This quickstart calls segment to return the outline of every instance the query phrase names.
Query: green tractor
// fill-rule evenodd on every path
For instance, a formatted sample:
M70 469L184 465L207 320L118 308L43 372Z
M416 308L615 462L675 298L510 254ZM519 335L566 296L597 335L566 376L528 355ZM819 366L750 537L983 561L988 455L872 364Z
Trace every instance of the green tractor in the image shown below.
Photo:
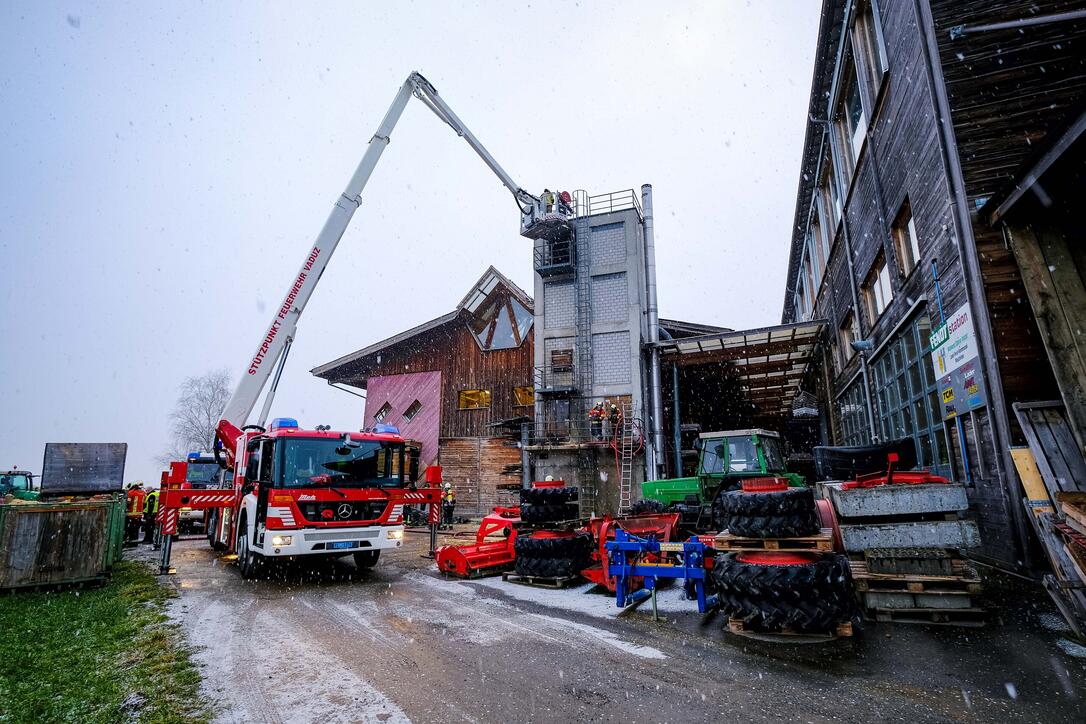
M34 482L34 476L31 472L16 470L0 471L0 500L9 495L21 500L38 500L39 492Z
M718 530L722 526L714 502L725 491L738 489L742 481L760 478L785 478L789 486L800 487L805 484L803 477L787 471L780 436L776 433L762 429L741 430L701 433L698 440L699 456L697 474L692 477L647 481L642 484L642 501L634 505L637 510L670 510L682 513L681 522L684 528L695 531Z

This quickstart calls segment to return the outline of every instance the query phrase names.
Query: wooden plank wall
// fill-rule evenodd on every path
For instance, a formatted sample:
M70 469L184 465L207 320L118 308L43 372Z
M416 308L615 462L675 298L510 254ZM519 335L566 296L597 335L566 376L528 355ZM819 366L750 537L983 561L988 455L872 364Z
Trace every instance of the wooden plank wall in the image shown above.
M1018 267L999 229L994 229L976 215L976 207L992 196L1008 189L1022 170L1080 112L1086 90L1086 21L1064 21L1030 27L969 33L952 40L950 30L953 26L998 23L1086 8L1085 0L930 0L968 201L1007 404L1059 396L1051 371L1042 363L1044 349ZM1007 411L1018 445L1022 440L1014 415Z
M464 438L443 438L440 443L440 459L444 481L451 483L457 493L457 515L478 516L487 514L497 505L516 505L519 501L519 494L515 491L498 490L498 484L519 484L521 480L520 471L520 452L514 441L502 438L468 437Z
M362 379L371 375L388 375L438 370L442 373L440 437L472 437L489 435L487 425L491 422L523 415L532 416L532 407L514 406L514 387L533 385L534 328L520 348L482 352L462 319L458 319L382 351L378 363L375 355L362 367L343 380L348 384L359 384ZM463 389L486 389L492 392L491 408L476 410L459 410L458 405L458 392Z

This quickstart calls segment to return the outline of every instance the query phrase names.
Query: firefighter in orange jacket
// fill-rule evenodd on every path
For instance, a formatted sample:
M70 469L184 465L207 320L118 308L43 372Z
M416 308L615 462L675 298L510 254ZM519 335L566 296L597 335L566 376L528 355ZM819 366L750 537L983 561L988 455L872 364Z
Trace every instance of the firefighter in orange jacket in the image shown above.
M602 426L605 415L605 408L603 402L597 402L590 410L588 414L592 438L597 441L601 441L603 438Z

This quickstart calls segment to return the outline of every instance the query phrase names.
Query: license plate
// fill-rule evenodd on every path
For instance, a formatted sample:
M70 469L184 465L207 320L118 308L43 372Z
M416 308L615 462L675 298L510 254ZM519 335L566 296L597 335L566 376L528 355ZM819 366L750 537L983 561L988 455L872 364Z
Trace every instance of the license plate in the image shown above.
M349 549L353 547L354 543L350 541L341 541L339 542L333 542L329 544L329 548L334 549Z

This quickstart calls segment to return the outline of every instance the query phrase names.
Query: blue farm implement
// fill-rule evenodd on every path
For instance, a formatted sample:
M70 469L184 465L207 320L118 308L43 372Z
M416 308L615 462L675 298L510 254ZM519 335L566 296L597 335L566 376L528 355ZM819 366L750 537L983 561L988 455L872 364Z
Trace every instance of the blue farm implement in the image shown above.
M656 596L659 579L684 579L688 592L691 588L701 614L716 606L715 597L707 596L705 588L707 562L712 560L712 547L695 537L685 542L663 542L652 536L641 538L620 529L615 532L615 539L605 543L608 554L608 575L615 579L616 605L621 608L633 607L651 598L653 605L653 617L657 619ZM635 590L639 581L642 588Z

